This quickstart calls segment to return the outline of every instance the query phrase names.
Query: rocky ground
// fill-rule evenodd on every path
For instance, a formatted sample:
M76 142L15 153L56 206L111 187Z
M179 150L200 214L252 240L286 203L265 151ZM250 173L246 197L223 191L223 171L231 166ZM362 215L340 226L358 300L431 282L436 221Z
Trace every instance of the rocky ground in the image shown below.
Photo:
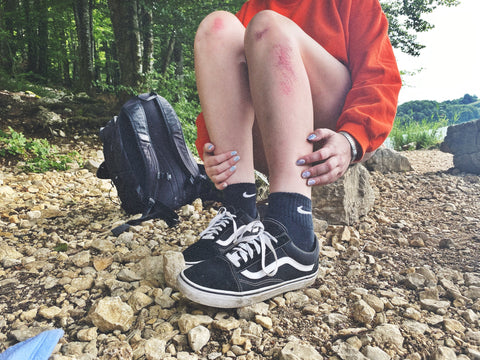
M315 285L305 290L288 293L266 302L242 309L224 310L199 306L185 299L175 289L174 276L181 264L181 250L193 242L216 212L217 204L203 204L198 201L179 210L182 221L176 228L168 228L163 221L149 221L116 238L111 235L110 228L128 219L115 202L115 192L108 181L96 179L94 171L78 167L69 171L40 174L24 174L18 164L4 164L0 170L0 351L47 329L60 328L66 332L54 352L53 359L344 359L434 359L480 359L480 177L455 172L451 155L431 150L405 152L415 170L405 173L381 174L371 172L371 181L377 193L374 209L356 225L319 227L317 234L323 245L320 260L321 270ZM84 159L100 161L100 144L93 147L76 140L66 146L80 152Z

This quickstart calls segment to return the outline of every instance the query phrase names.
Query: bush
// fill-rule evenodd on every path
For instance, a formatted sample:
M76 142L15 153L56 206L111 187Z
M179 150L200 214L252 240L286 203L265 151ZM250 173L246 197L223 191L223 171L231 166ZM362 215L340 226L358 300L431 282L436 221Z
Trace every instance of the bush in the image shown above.
M195 145L195 141L197 136L197 131L195 123L196 118L201 110L196 88L195 75L194 71L189 69L185 69L184 74L180 76L175 74L175 68L172 64L168 69L166 73L160 78L156 92L171 103L180 120L186 143L189 148L194 154L198 155Z
M51 170L58 170L63 171L69 169L71 164L75 162L81 164L82 161L80 155L76 152L71 152L67 154L60 154L56 146L52 145L45 139L28 139L23 134L15 131L10 126L8 132L0 131L0 157L7 159L11 159L19 161L23 161L26 163L21 167L26 171L39 173Z
M410 121L403 124L399 122L395 122L389 137L392 142L394 149L398 151L404 150L425 149L436 147L441 143L442 139L440 129L448 125L448 120L444 117L438 121L434 122L424 119L420 122Z

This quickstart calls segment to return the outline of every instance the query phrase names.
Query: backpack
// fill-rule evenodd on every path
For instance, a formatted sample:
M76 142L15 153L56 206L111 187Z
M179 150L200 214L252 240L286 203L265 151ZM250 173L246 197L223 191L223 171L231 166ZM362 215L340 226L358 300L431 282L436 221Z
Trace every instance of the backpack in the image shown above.
M103 144L104 161L97 171L97 177L112 180L121 201L121 207L129 214L142 213L142 217L128 222L113 229L113 234L117 236L128 229L132 225L137 225L144 221L154 218L164 219L170 227L177 224L179 220L175 210L199 197L203 199L213 199L214 188L205 173L203 165L197 164L185 142L180 122L172 106L162 97L153 92L139 95L127 101L122 107L119 115L110 120L100 131L100 138Z

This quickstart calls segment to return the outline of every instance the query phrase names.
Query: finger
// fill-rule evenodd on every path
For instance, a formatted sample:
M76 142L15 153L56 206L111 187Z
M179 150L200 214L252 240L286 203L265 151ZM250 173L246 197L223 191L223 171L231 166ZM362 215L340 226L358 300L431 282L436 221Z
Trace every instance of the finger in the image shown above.
M336 133L329 129L315 129L313 133L312 133L307 137L307 141L314 143L315 142L321 142L320 149L313 152L305 155L298 159L296 163L299 166L311 164L317 162L326 160L334 154L334 145L332 141L333 137Z
M318 128L320 129L315 129L312 133L308 135L307 140L307 141L312 142L316 142L324 140L334 135L335 133L334 131L326 128Z
M236 166L233 166L228 169L218 174L209 177L215 185L217 189L223 189L228 186L227 182L226 182L233 174L236 170Z
M232 152L227 152L220 154L214 155L211 153L204 153L204 161L205 167L212 167L220 164L232 158L234 158L238 156L236 151L230 151Z
M205 168L208 176L209 175L214 176L220 174L225 171L230 169L234 166L239 162L240 158L237 154L236 156L230 158L225 161L220 163L217 165L206 165Z
M209 153L213 154L215 147L212 143L206 143L204 146L204 155L205 153Z
M324 174L320 176L314 177L307 180L307 185L310 186L316 186L327 185L332 183L338 180L343 174L340 172L329 172L331 173Z
M307 179L307 185L311 186L320 185L324 185L329 184L339 179L345 172L348 168L348 164L343 157L335 156L330 158L325 162L308 169L302 172L302 178Z
M318 150L306 155L297 160L296 165L299 166L312 164L318 162L324 161L334 155L334 152L332 148L327 144L327 145Z

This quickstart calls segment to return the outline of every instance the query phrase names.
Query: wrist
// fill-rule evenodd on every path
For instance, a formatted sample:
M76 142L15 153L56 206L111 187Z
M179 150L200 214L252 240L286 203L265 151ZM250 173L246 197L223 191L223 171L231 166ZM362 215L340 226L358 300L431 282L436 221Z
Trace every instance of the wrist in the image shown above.
M357 143L355 139L348 133L344 131L339 131L338 133L344 136L348 142L350 146L351 154L351 159L350 163L352 163L358 160L359 153Z

